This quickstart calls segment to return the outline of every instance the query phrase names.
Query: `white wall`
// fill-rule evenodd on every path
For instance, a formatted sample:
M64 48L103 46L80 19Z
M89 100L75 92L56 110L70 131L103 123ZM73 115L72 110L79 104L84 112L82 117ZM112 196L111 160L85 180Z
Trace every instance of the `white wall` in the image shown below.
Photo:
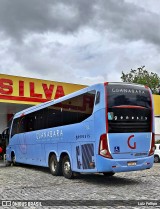
M160 116L155 116L155 138L156 142L158 140L160 140Z
M159 116L155 116L155 134L160 134L160 117Z

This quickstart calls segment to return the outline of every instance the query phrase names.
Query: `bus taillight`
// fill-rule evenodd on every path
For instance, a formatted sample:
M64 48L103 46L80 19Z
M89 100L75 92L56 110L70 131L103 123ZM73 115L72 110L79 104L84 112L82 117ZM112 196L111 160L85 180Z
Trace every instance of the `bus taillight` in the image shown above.
M112 159L112 157L109 150L108 146L107 135L106 134L102 134L100 137L99 150L99 155L103 156L104 157Z
M149 153L149 156L153 155L155 150L155 135L156 134L152 133L152 137L151 146Z

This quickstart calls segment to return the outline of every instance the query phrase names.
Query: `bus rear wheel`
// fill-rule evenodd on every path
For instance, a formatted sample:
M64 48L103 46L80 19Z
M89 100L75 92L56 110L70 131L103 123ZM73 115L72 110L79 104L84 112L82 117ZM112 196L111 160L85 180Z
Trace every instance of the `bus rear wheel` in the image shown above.
M68 179L70 179L74 177L74 174L71 168L71 165L69 157L67 155L63 158L62 163L62 168L63 176Z
M55 176L58 176L62 174L60 163L57 161L56 155L52 155L49 160L49 166L51 174Z
M112 172L103 172L104 176L109 177L114 175L116 173Z

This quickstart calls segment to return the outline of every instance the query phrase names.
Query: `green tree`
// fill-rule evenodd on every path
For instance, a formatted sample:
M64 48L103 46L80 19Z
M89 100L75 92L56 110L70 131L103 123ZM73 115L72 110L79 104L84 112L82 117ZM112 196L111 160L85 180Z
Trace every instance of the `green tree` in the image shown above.
M145 66L141 66L143 67L140 67L135 70L131 69L131 71L130 72L125 74L122 70L122 74L121 78L123 82L127 82L140 84L148 86L152 91L152 93L156 94L158 93L158 89L160 85L160 78L157 74L152 72L148 72L145 68Z

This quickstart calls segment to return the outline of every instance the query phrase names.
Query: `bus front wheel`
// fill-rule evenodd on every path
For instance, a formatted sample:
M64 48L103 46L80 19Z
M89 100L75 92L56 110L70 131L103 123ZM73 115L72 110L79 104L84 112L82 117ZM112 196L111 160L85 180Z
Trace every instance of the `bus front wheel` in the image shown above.
M56 155L52 155L49 160L49 166L51 174L55 176L58 176L62 174L61 169L60 163L57 161Z
M62 163L62 168L63 176L68 179L70 179L74 177L74 173L72 172L70 160L68 156L67 155L63 158Z
M14 153L12 152L11 156L11 160L10 165L12 166L16 166L17 165L16 161L16 157Z

